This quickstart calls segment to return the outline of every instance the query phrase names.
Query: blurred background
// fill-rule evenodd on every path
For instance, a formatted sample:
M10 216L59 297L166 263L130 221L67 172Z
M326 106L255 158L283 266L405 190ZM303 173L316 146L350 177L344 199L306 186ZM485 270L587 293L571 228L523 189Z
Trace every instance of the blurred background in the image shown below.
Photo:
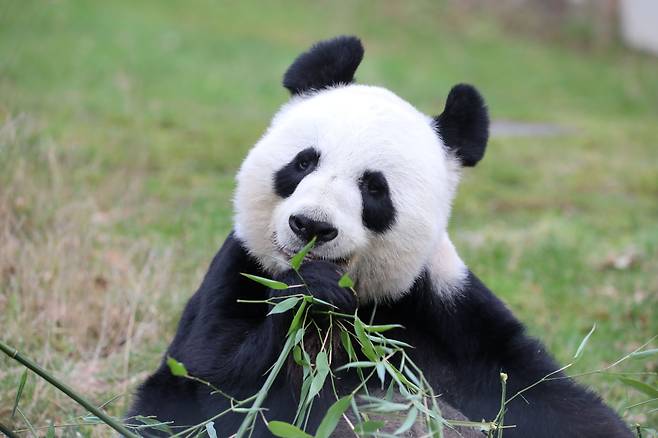
M466 170L454 210L450 233L464 260L548 346L562 363L570 362L583 337L597 324L583 357L569 370L594 388L631 424L657 427L656 395L620 383L618 372L656 388L657 356L627 360L605 373L598 372L658 335L658 1L634 0L375 1L260 2L186 1L0 1L0 337L118 416L129 405L131 390L157 366L174 330L181 311L231 227L233 177L247 150L258 140L274 112L288 97L280 82L287 65L313 42L340 34L360 35L367 51L358 73L358 82L386 86L428 114L439 114L450 86L460 82L474 83L488 100L494 131L486 157L477 168ZM22 368L4 356L0 358L0 422L24 429L79 422L86 413L35 376L30 374L16 416L10 417ZM58 428L58 434L108 435L101 426Z

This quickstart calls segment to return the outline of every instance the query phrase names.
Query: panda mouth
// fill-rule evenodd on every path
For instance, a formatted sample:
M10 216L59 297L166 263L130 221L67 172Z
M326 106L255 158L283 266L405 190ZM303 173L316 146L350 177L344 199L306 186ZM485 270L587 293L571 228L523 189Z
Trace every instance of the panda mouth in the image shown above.
M333 258L320 255L314 253L311 251L305 255L304 260L321 261L325 261L333 263L342 267L347 267L350 261L350 257L341 257ZM277 247L278 251L288 260L295 256L299 251L293 251L287 248L283 247Z

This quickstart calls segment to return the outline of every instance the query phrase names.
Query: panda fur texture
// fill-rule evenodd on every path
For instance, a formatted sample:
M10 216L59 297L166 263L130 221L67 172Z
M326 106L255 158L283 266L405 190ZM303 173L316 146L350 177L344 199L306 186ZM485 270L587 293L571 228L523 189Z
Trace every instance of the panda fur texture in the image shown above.
M387 89L354 83L354 74L363 56L363 47L356 37L340 37L318 43L295 60L284 76L284 85L293 95L273 119L266 133L248 154L237 176L234 228L215 257L199 289L188 302L167 355L183 362L191 373L239 399L253 395L262 386L266 372L279 355L291 317L290 312L267 317L268 305L240 303L236 300L261 300L288 293L266 288L238 274L244 272L295 284L299 281L287 260L315 235L318 241L300 271L312 294L339 307L344 313L356 310L367 319L376 305L375 324L401 323L404 328L389 334L416 347L408 352L443 401L471 420L494 419L500 406L500 372L509 375L507 393L512 395L560 368L541 343L525 334L524 327L495 295L462 263L446 231L461 168L474 165L483 157L488 137L489 118L481 95L470 85L456 85L449 93L443 114L429 118ZM505 437L632 437L622 420L595 395L558 371L553 379L532 387L507 405L504 424L516 426L505 431ZM173 376L165 363L139 387L130 415L150 415L180 425L194 425L230 407L227 400L195 382ZM267 419L289 421L295 416L300 380L294 369L280 373L264 405ZM312 434L333 400L333 392L326 387L313 405L307 430ZM214 420L221 437L235 433L244 414L231 413ZM356 383L356 375L346 370L338 378L339 391L348 392ZM337 284L344 271L355 279L358 298ZM258 421L253 436L270 436L262 421Z

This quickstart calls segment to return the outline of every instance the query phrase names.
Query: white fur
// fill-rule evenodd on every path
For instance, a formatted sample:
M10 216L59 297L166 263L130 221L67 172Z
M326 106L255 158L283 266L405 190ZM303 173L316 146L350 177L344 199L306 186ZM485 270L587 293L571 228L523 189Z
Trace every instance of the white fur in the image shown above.
M267 271L274 273L289 269L288 260L281 251L296 252L303 244L289 228L288 219L293 213L332 223L339 231L337 238L313 250L312 255L322 258L349 258L348 271L358 284L356 288L361 300L393 299L408 290L424 268L428 268L438 292L447 295L454 292L463 281L466 271L446 233L452 200L459 178L459 167L454 157L448 153L434 129L432 120L386 89L361 85L348 85L321 91L310 95L294 98L279 111L265 134L249 153L237 176L237 189L234 201L236 234ZM371 232L362 224L362 201L357 182L365 170L380 171L385 175L396 211L396 220L391 229L382 234ZM282 200L274 191L274 173L307 147L317 148L321 155L318 168L301 182L290 197Z

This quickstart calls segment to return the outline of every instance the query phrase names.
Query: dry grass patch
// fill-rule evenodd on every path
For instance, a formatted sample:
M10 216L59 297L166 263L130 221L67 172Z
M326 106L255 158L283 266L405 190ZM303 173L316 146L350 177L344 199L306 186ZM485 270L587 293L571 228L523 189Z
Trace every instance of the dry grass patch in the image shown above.
M130 367L131 352L143 345L155 343L161 336L161 328L168 320L161 310L168 302L167 294L175 287L175 274L172 268L172 251L156 249L145 239L125 239L110 231L118 219L125 220L126 204L134 202L132 194L122 193L116 185L95 188L93 192L74 193L67 173L60 166L59 147L40 135L36 123L27 116L7 117L0 131L1 166L0 183L0 323L3 339L32 357L56 375L100 404L113 395L127 392L132 385L145 376ZM62 424L76 409L70 400L32 375L21 405L26 417L36 425L45 425L48 419ZM0 418L9 418L17 381L24 368L0 357ZM105 212L99 208L98 198L114 206ZM126 403L117 402L113 412L119 414Z

